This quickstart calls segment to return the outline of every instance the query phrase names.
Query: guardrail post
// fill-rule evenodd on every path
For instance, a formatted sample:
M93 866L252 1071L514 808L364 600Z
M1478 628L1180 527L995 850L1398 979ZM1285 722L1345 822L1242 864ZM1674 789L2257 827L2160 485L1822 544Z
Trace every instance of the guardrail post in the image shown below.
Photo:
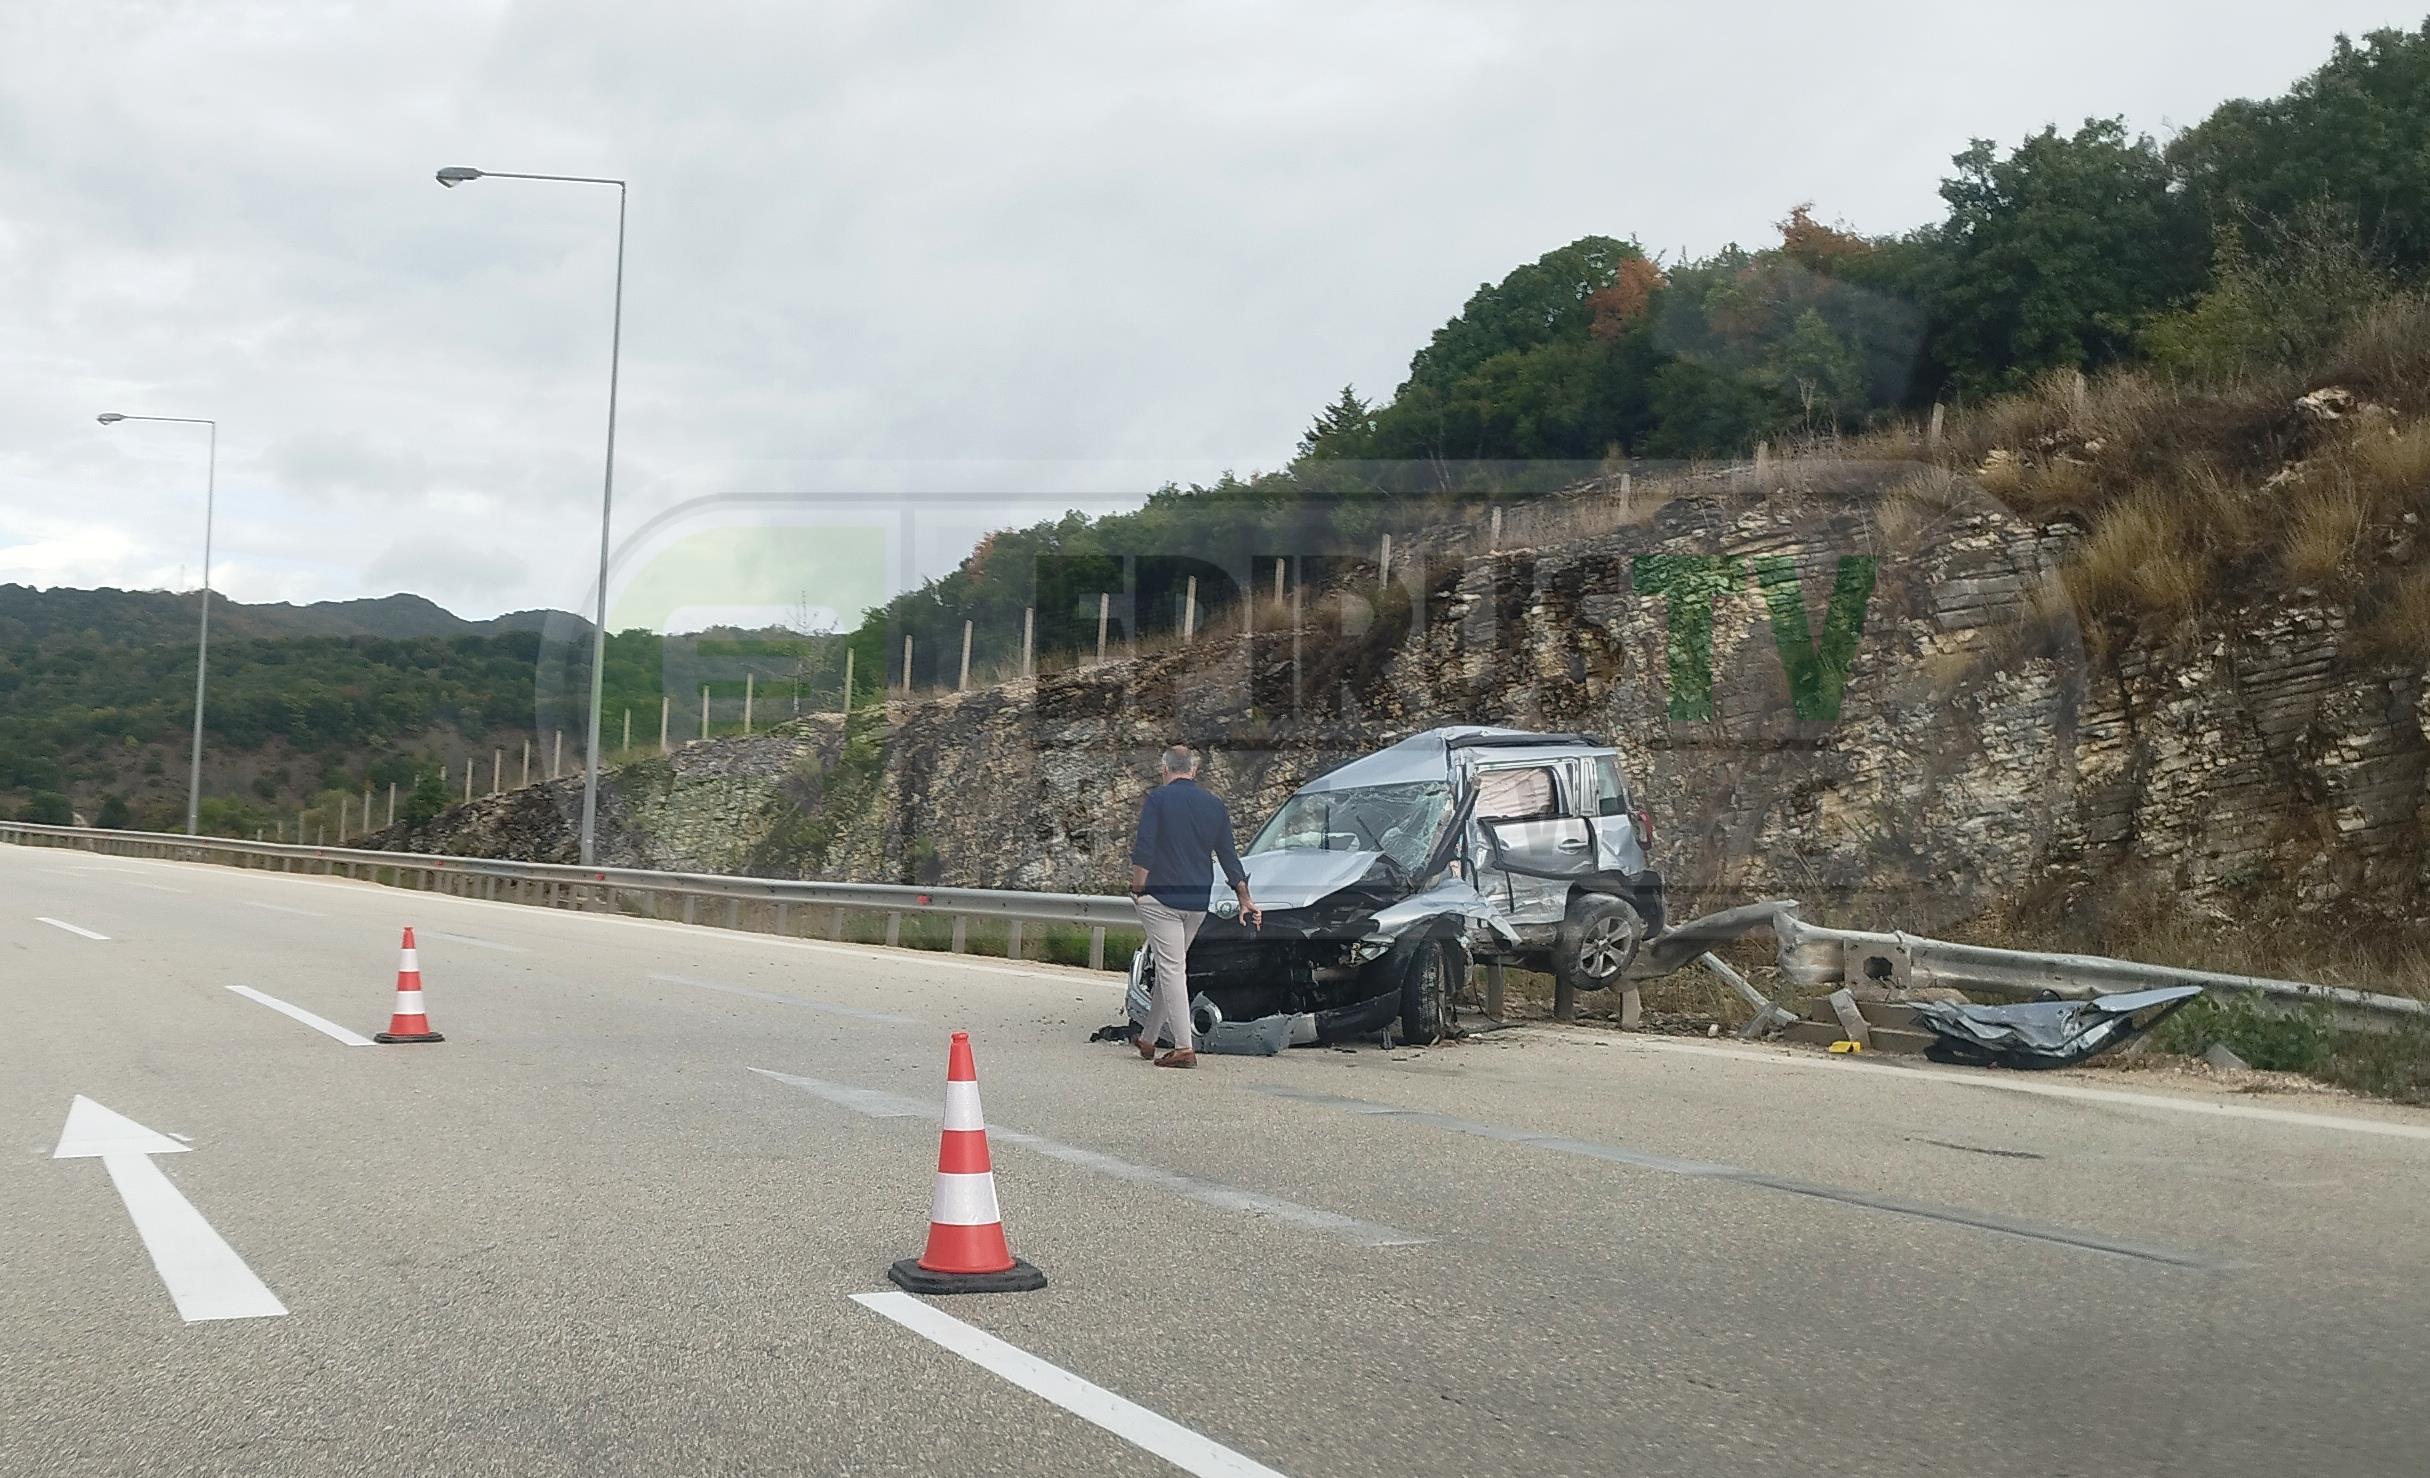
M682 922L687 925L695 923L696 905L696 895L687 892L683 895Z
M953 919L950 949L952 953L959 954L966 952L967 917L957 914Z
M846 936L846 908L840 904L832 907L830 920L829 939L842 942Z
M903 916L899 911L890 911L887 916L885 935L885 944L890 947L899 947L902 920Z
M789 934L788 923L789 904L779 899L774 906L774 932L780 935Z
M1576 991L1574 986L1564 981L1556 981L1553 1019L1560 1021L1573 1021L1576 1016Z
M742 903L739 898L730 898L726 927L738 931L741 927L741 911Z
M1093 926L1090 934L1089 969L1102 971L1105 967L1105 944L1106 932L1104 926Z
M1502 1020L1505 1007L1506 991L1506 972L1503 962L1495 961L1487 964L1485 968L1484 1007L1487 1017L1496 1021Z
M1006 959L1019 960L1022 956L1024 921L1016 918L1008 921L1007 932Z

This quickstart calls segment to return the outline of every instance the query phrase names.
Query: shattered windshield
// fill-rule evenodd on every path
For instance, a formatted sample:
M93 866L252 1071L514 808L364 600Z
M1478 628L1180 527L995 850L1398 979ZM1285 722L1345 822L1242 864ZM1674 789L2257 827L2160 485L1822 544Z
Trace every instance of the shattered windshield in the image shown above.
M1450 810L1451 794L1448 784L1440 781L1384 785L1293 795L1260 831L1248 849L1251 854L1288 849L1384 852L1412 874L1423 867Z

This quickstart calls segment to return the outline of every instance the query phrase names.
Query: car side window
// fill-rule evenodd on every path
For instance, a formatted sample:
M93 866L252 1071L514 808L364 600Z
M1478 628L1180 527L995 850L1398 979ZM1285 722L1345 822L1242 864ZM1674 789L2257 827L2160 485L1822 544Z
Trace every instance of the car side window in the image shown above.
M1559 815L1559 792L1550 766L1483 770L1477 776L1478 797L1475 815L1484 820L1515 821L1544 819Z
M1603 816L1619 816L1627 813L1629 808L1626 787L1614 756L1597 756L1594 761L1594 786L1596 793L1596 814Z

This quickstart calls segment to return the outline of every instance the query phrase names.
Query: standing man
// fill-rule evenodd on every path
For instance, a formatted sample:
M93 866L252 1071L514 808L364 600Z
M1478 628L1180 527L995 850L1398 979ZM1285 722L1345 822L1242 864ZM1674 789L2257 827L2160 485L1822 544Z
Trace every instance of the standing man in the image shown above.
M1189 1014L1186 963L1188 948L1205 919L1217 859L1239 899L1241 920L1255 928L1261 919L1237 852L1231 820L1223 801L1197 785L1199 758L1188 746L1176 744L1162 755L1161 782L1143 803L1131 857L1133 869L1131 896L1144 929L1155 975L1148 1017L1134 1045L1159 1067L1194 1068L1196 1057ZM1154 1047L1161 1034L1170 1038L1172 1050L1157 1058Z

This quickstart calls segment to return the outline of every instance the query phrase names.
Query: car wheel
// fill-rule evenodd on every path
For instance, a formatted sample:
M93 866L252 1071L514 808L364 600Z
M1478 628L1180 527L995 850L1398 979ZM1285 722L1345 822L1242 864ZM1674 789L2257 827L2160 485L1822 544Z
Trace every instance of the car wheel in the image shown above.
M1644 934L1643 922L1630 903L1608 895L1588 894L1573 902L1560 931L1554 959L1556 980L1575 989L1600 990L1619 982L1636 956Z
M1456 955L1453 945L1437 941L1423 945L1420 954L1405 973L1402 985L1401 1035L1406 1042L1427 1046L1453 1035L1453 997L1459 983L1454 977Z

